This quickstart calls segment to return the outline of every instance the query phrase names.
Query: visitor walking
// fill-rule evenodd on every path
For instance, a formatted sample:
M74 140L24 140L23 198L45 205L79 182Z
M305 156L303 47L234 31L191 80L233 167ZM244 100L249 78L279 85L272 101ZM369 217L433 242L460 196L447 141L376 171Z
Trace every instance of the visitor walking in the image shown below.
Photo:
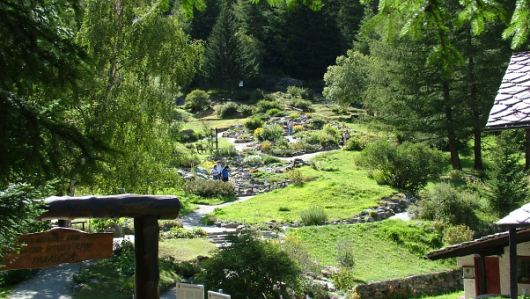
M221 172L221 177L223 182L228 182L229 180L230 173L230 169L228 165L226 166L225 166Z
M214 166L211 172L213 180L220 180L223 169L222 165L220 161L218 161Z

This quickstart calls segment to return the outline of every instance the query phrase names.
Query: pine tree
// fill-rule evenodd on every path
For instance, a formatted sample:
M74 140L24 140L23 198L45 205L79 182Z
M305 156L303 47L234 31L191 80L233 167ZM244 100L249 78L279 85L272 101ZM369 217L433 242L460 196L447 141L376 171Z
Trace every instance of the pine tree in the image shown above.
M524 166L520 163L521 159L521 155L518 150L517 146L514 146L510 132L504 131L497 139L497 143L493 157L493 166L489 174L489 193L488 197L491 208L501 217L507 214L512 210L527 202L528 197L528 179L524 170Z
M231 8L233 6L229 3L223 3L218 17L207 42L206 52L205 75L212 85L227 89L231 89L235 88L240 80L247 80L253 78L258 72L259 66L251 38L238 29L238 22Z

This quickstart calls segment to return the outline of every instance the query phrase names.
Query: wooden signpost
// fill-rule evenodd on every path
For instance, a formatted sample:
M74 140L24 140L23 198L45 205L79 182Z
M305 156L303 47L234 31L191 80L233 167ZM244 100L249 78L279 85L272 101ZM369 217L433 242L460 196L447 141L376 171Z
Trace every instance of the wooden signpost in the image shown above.
M208 291L208 299L231 299L231 296L226 294L210 291Z
M46 212L41 216L41 220L54 219L99 218L108 218L127 217L134 218L135 240L135 299L159 299L159 275L158 252L159 230L158 219L173 219L178 216L181 206L177 197L169 196L123 194L121 195L73 197L51 197L46 199ZM39 268L71 262L77 262L88 259L108 257L112 254L112 235L102 234L88 234L68 229L55 229L44 233L25 235L22 240L26 243L20 255L12 255L7 262L6 269L23 268Z
M7 256L5 260L5 265L0 266L0 270L25 269L32 269L43 268L65 263L71 263L80 262L86 260L107 258L112 256L113 237L113 233L99 233L91 234L78 230L66 228L56 228L45 232L22 235L20 238L21 246L20 253L14 253Z

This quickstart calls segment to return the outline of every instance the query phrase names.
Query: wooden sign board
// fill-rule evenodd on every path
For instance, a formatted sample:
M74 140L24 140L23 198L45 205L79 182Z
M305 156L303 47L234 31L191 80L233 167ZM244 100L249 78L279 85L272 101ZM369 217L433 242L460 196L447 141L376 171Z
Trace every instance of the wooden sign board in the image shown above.
M231 299L231 296L226 294L218 293L219 292L208 291L208 299Z
M88 233L74 229L66 228L55 228L44 232L22 235L20 237L21 247L20 252L11 254L6 257L4 265L0 265L0 270L25 269L35 269L48 267L58 265L64 263L74 263L86 260L107 258L112 256L113 242L113 233Z
M204 287L203 285L199 285L182 283L177 283L176 286L176 299L204 299Z

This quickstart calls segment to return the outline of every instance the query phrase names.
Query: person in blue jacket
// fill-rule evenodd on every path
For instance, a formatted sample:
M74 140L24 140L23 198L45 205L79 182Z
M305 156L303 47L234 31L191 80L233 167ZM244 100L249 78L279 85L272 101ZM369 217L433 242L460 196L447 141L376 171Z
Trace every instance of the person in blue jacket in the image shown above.
M230 170L229 166L226 166L222 169L221 174L222 181L227 182L229 181L230 171Z

